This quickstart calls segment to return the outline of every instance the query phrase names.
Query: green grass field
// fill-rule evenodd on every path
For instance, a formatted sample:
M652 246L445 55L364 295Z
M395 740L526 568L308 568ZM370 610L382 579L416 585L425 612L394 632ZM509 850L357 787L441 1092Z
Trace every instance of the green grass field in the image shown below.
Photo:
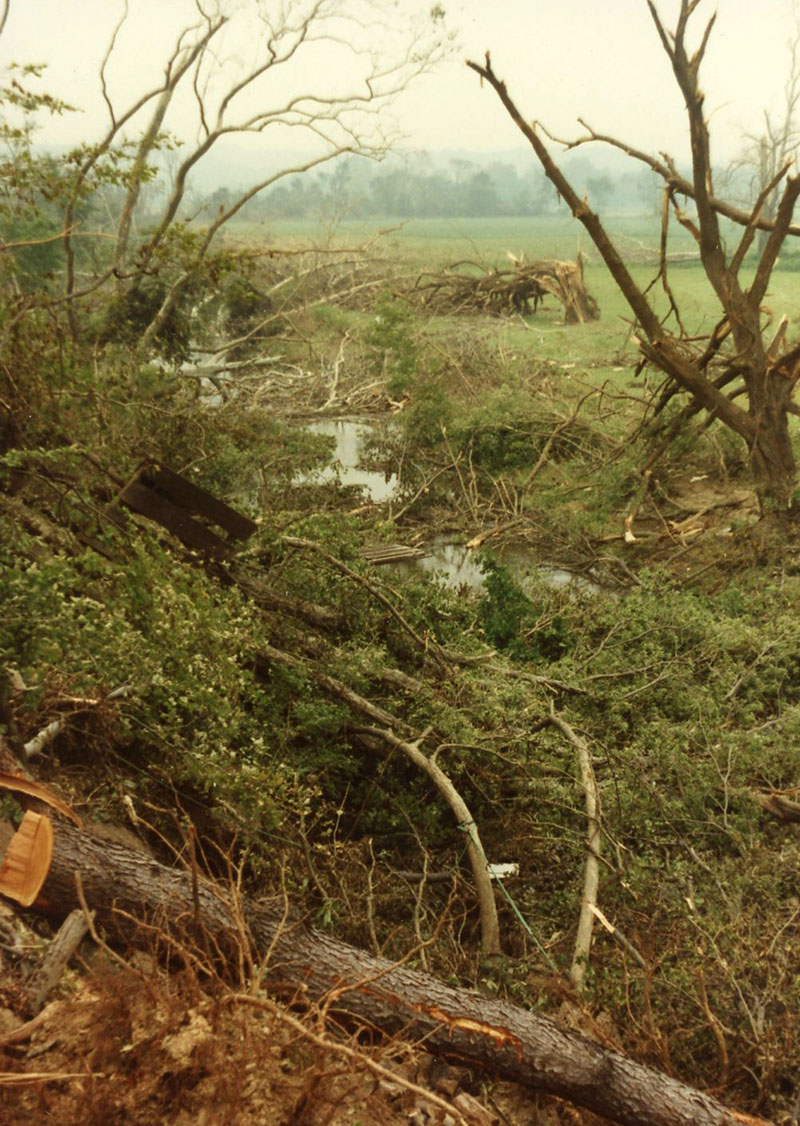
M586 260L588 285L600 302L605 319L623 316L626 311L598 255L580 223L566 214L531 218L472 218L365 221L345 220L331 226L308 219L235 224L230 229L231 238L287 247L362 247L370 243L375 254L423 270L434 270L469 259L484 267L508 266L508 252L531 261L544 258L574 259L580 251ZM678 298L686 303L687 315L699 330L701 318L715 315L716 304L699 262L674 264L670 278ZM605 224L625 257L633 260L645 250L657 250L659 238L659 222L654 216L611 216ZM777 269L774 275L766 304L772 303L778 316L787 311L791 317L800 296L800 281L793 272ZM690 233L673 224L669 245L670 253L697 250ZM646 284L655 271L652 267L631 266L632 273L641 284ZM730 224L724 233L731 246L736 246L737 231Z
M468 257L488 265L504 261L507 250L531 259L553 257L574 258L579 249L588 249L588 240L579 222L564 213L530 218L455 218L359 220L342 220L335 224L307 219L276 219L262 222L233 224L230 231L291 246L360 246L384 231L377 245L385 252L390 251L405 259L437 267ZM617 216L608 220L609 229L630 245L656 246L658 241L658 220L644 216ZM692 238L682 229L677 229L671 237L671 250L692 250Z
M524 324L519 320L493 322L482 331L492 331L505 346L548 360L589 370L593 379L619 378L620 368L628 375L637 353L631 342L630 311L580 223L565 214L531 218L469 218L366 221L344 220L333 226L307 220L276 220L261 224L245 223L231 227L232 239L293 248L358 248L370 245L372 253L396 269L398 265L410 273L432 271L467 260L486 268L508 266L508 252L531 261L544 258L574 259L579 252L584 255L586 287L601 307L600 321L580 326L565 326L554 300L548 302ZM668 276L689 335L708 333L719 318L719 305L699 261L674 263ZM660 221L654 216L610 216L605 224L625 258L634 263L645 251L658 249ZM796 322L800 300L800 274L779 268L774 272L765 304L777 321L784 314ZM697 249L689 232L673 223L668 251L682 253ZM646 288L657 272L654 265L630 264L630 272L641 288ZM659 283L652 290L658 310L666 313L667 305ZM731 246L736 246L737 230L730 224L724 232ZM748 270L742 270L742 283L749 282Z

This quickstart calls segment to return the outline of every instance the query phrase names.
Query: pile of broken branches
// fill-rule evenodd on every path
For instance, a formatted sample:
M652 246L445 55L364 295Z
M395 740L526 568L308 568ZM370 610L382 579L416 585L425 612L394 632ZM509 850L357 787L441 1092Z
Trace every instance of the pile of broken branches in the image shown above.
M599 309L596 302L586 291L580 257L575 263L556 260L544 260L528 263L509 254L512 268L487 270L469 261L456 262L440 273L421 275L408 295L418 298L429 311L444 313L470 313L481 312L493 315L532 315L546 295L554 296L564 308L565 320L569 323L582 323L599 318Z

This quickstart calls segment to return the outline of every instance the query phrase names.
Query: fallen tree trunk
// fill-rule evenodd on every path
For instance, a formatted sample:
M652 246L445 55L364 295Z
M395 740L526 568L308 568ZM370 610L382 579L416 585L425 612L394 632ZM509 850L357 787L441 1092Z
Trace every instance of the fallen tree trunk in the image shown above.
M328 1011L346 1015L389 1034L423 1040L427 1050L490 1070L502 1077L561 1097L627 1126L726 1126L763 1121L728 1109L710 1097L542 1017L505 1002L442 983L431 976L381 959L296 923L286 923L280 906L264 901L249 901L238 912L224 887L158 863L126 847L99 839L61 822L56 827L52 866L34 908L62 918L80 905L79 886L101 929L131 939L143 933L134 920L143 919L165 933L194 935L198 944L235 958L245 920L257 957L268 959L264 977L270 987L297 1001L325 1003Z

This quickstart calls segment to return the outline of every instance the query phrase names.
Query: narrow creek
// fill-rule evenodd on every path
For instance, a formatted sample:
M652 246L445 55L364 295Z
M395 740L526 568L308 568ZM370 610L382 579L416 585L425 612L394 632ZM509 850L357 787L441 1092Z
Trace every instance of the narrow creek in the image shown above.
M321 482L338 480L343 486L358 486L373 503L383 503L397 494L401 484L396 475L360 468L361 457L368 441L383 424L359 419L325 419L308 423L307 430L334 438L335 447L327 467L298 479L298 484L307 481ZM442 536L434 536L423 548L425 554L419 557L383 565L399 576L413 577L422 573L436 574L450 587L457 588L465 585L479 591L486 581L477 553L463 544ZM575 591L598 593L602 588L589 580L556 566L535 560L528 549L507 546L496 552L523 590L540 581L554 589L569 588Z

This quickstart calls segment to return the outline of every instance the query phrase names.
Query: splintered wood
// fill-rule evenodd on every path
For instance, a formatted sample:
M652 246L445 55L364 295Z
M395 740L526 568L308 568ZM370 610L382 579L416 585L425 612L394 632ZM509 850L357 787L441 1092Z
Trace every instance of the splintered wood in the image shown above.
M458 263L439 274L422 275L409 295L420 299L427 309L438 312L482 312L494 315L528 315L535 313L541 301L548 295L553 297L562 305L566 323L582 323L599 318L600 312L596 301L587 293L584 282L582 261L570 262L555 260L545 260L528 263L510 256L513 268L485 270L467 262Z
M49 871L53 850L53 827L49 818L29 810L25 814L19 828L12 838L6 850L0 870L0 893L26 907L34 903Z

